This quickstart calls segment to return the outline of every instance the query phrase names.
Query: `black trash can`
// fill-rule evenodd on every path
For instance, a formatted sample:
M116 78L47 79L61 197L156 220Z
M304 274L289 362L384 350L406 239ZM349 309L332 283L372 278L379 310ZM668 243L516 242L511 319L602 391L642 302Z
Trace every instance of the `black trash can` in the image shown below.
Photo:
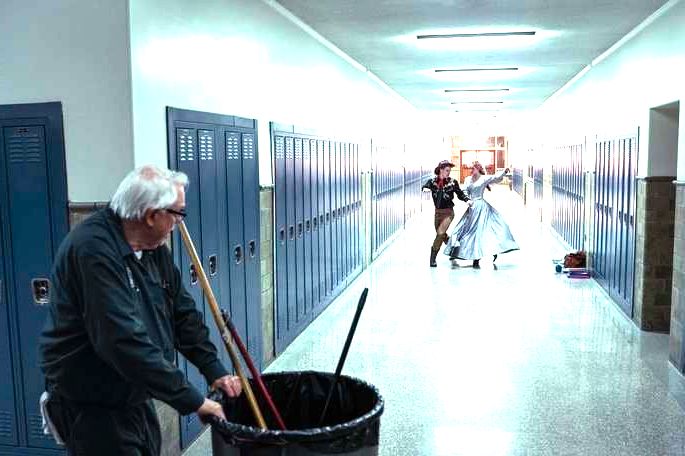
M269 430L263 431L257 426L248 402L244 394L238 399L227 398L220 392L214 392L209 397L223 404L227 421L216 419L211 421L213 455L218 456L286 456L340 455L373 456L378 454L380 427L380 418L383 412L384 402L377 389L364 381L346 376L341 376L333 394L323 426L317 425L328 393L334 379L334 374L310 371L267 374L261 377L288 428L285 432L278 430L273 417L253 383L253 388Z

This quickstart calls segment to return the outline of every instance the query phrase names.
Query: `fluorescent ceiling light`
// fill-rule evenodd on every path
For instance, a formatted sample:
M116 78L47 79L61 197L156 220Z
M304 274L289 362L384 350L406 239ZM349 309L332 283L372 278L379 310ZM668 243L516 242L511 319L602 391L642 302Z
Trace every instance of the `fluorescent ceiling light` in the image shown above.
M462 33L440 34L433 34L417 35L417 39L434 39L457 38L467 38L490 37L520 36L533 36L537 33L534 31L518 31L514 32L495 32L473 33Z
M492 71L518 71L519 68L515 67L495 67L491 68L471 68L449 69L436 69L433 71L437 73L448 72L469 72Z
M538 28L519 24L513 25L489 26L481 27L447 28L415 30L409 33L392 37L392 41L423 50L439 52L463 52L531 48L560 36L562 32L551 30L542 30Z
M453 104L502 104L505 102L501 101L454 101L450 103Z
M445 89L444 91L445 93L460 92L497 92L510 91L510 89L508 88L496 88L494 89Z

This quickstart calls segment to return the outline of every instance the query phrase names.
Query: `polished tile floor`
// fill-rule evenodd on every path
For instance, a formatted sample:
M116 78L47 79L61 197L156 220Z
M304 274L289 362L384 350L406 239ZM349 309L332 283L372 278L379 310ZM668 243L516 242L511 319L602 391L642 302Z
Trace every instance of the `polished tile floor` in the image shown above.
M522 250L499 257L496 270L487 258L476 271L466 262L455 268L441 255L438 268L428 268L429 245L432 237L432 213L425 213L269 367L268 371L297 370L334 370L362 288L370 287L370 295L343 372L377 385L387 404L381 423L381 456L462 456L607 455L630 456L685 455L685 381L667 362L668 335L640 333L592 280L572 280L554 272L552 260L563 256L563 248L525 212L517 196L500 186L487 196L510 223ZM188 454L208 454L206 435Z

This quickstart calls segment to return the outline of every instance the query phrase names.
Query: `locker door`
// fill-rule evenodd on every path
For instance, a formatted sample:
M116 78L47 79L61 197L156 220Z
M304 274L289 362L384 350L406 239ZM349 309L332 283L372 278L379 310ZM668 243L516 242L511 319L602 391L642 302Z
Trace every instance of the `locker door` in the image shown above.
M16 424L29 446L44 448L56 448L52 439L43 435L38 400L44 388L41 371L38 366L38 354L36 348L36 341L41 331L47 309L44 303L35 301L32 291L33 280L49 278L55 247L61 239L55 239L51 227L52 223L47 149L46 124L37 122L18 126L3 126L2 141L4 161L2 166L6 179L6 188L0 191L6 191L7 200L8 242L5 259L8 276L7 289L12 299L18 327L19 346L15 350L19 369L15 374L15 382L5 384L9 392L2 395L12 394L12 383L19 387L22 400L18 396L15 404L19 410L19 423L13 423L8 413L1 416L6 425L0 432L8 440L17 440Z
M345 204L347 241L346 244L346 275L349 276L352 272L353 269L352 264L353 241L352 232L352 222L351 193L352 189L351 174L351 166L352 144L347 144L347 150L345 164Z
M325 204L325 166L324 141L320 140L317 143L317 149L318 185L318 202L319 224L319 288L320 302L323 302L327 293L326 286L326 276L327 272L326 265L326 251L325 246L327 236L326 231L327 226L325 222L326 205Z
M288 311L288 330L291 331L298 320L297 305L297 251L296 247L297 241L296 225L297 225L295 204L296 200L295 175L294 142L294 138L287 135L285 139L286 153L285 163L286 173L285 195L286 203L287 231L286 253L287 261L287 291L288 295L287 299Z
M318 152L317 148L318 142L313 139L310 142L310 151L311 193L310 197L311 205L311 224L312 272L312 308L317 308L320 301L319 288L319 216L318 195L319 185L318 162Z
M354 188L355 186L355 241L355 266L360 268L362 261L361 237L364 232L361 215L362 215L361 196L361 177L359 165L359 145L356 143L354 153L354 161L353 170L355 178Z
M333 288L336 289L340 283L341 267L340 263L341 255L341 241L340 218L340 166L341 144L336 141L334 145L333 154L333 186L332 190L333 204L332 202L334 218L333 221L333 239L334 243L333 252L333 271L334 275L333 284Z
M288 310L287 253L287 235L286 186L285 138L277 134L274 139L275 171L275 182L274 193L275 205L274 209L276 222L274 239L275 247L275 282L276 287L275 300L276 309L275 334L276 341L283 341L288 329ZM280 344L276 351L281 352Z
M337 181L336 176L337 168L336 164L337 148L337 143L331 140L329 153L330 165L330 202L331 224L330 233L331 231L331 238L330 242L331 246L330 251L330 273L331 277L330 288L331 293L336 288L337 284L337 219L336 215L337 201Z
M303 244L304 288L304 314L309 315L312 308L312 283L313 279L312 256L312 252L311 219L312 215L311 210L311 193L312 189L311 182L311 156L309 139L302 137L302 190L303 218L304 232L302 246Z
M305 304L305 263L304 240L304 206L303 183L303 159L302 138L295 136L295 203L296 229L297 285L297 322L301 321L304 317L306 313Z
M199 158L197 136L197 130L179 122L174 129L175 135L174 159L177 169L188 175L190 182L200 183L199 174ZM193 298L199 310L203 311L203 295L195 269L183 245L179 234L175 233L174 249L184 285ZM191 188L186 195L186 212L185 223L198 252L202 252L202 241L200 221L200 190L196 188L194 192ZM194 440L203 426L195 414L192 414L181 418L181 440L184 447ZM206 384L198 369L179 354L179 364L185 372L189 382L202 391L206 390Z
M244 338L251 356L258 368L261 369L262 362L261 339L261 279L260 228L259 182L256 135L252 132L244 132L242 136L242 173L243 177L242 186L243 194L244 240L246 299L245 303L247 320L247 331Z
M0 225L0 367L0 383L6 387L0 388L0 445L18 445L17 426L15 411L16 407L14 385L12 374L14 370L10 350L10 340L8 316L9 315L8 296L6 288L8 282L4 272L3 258L6 258L3 248L7 233L3 233L5 227ZM4 170L0 166L0 196L5 188Z
M242 139L240 132L227 130L224 134L224 150L226 162L226 174L225 178L227 195L227 200L228 249L229 269L230 311L232 320L243 339L248 334L247 311L245 304L246 300L245 268L246 254L243 208L243 200Z
M337 160L338 171L337 175L338 183L338 212L339 248L338 268L339 274L338 284L343 284L344 282L346 273L345 268L345 263L346 241L344 207L344 193L345 189L344 172L344 158L346 151L346 144L340 142L339 146Z
M332 209L332 175L331 142L327 139L324 143L324 190L325 222L326 226L325 233L325 264L326 274L325 278L326 282L326 296L330 295L333 288L333 272L332 268L333 246L332 238L333 234L332 227L332 219L331 215Z
M218 178L215 131L214 129L197 129L199 180L199 188L189 190L199 192L202 248L197 251L218 303L222 305L222 291L220 278L219 243L219 238L227 236L225 223L219 223L219 214L221 210L219 206ZM213 321L209 303L205 300L203 307L205 321L209 329L212 342L218 347L222 361L226 362L225 350L221 349L223 344L217 328Z

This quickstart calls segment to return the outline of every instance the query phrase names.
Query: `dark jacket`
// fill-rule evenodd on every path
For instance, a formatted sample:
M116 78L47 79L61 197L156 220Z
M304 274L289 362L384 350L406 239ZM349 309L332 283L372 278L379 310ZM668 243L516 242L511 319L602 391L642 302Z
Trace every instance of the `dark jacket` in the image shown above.
M428 180L422 187L424 189L429 189L432 194L432 198L436 209L447 209L455 207L453 201L455 194L459 200L466 202L470 200L461 189L457 181L449 177L445 179L442 187L438 187L438 178L436 177Z
M203 394L189 384L182 371L175 366L175 348L197 367L209 383L228 373L218 358L216 349L209 339L209 332L191 297L183 286L178 269L174 266L169 249L165 246L144 253L139 261L125 239L120 219L108 208L94 214L71 231L60 247L52 271L50 309L40 340L40 361L48 386L64 397L77 403L113 408L137 405L153 397L167 403L184 415L198 410L204 399Z

